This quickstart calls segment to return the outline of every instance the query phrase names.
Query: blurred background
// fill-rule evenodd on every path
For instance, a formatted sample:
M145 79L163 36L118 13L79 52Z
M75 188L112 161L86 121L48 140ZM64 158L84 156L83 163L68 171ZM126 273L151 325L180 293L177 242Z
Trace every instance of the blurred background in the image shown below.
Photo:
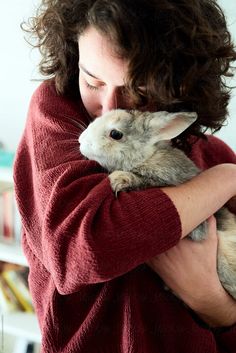
M34 91L40 83L40 76L37 69L40 56L36 49L32 50L30 46L24 38L25 34L20 28L20 24L34 14L37 4L41 0L14 0L11 2L5 0L1 2L0 21L0 105L0 153L1 151L1 142L4 147L6 152L6 159L0 161L0 187L5 188L12 184L12 173L11 164L23 131L30 99ZM12 315L6 314L1 308L1 289L0 292L0 353L35 353L39 351L40 334L36 318L32 313L25 313L17 312ZM236 152L236 87L232 92L232 96L229 107L229 112L228 123L216 134L222 139ZM2 241L4 237L0 230L0 265L3 266L7 263L18 264L25 267L25 260L20 248L20 242L14 246L9 246ZM236 0L219 0L218 2L225 11L229 29L236 44ZM231 86L236 86L236 79L235 77L229 81ZM11 195L11 193L5 191L5 195ZM0 192L0 206L1 208L1 194ZM3 213L0 208L0 216Z

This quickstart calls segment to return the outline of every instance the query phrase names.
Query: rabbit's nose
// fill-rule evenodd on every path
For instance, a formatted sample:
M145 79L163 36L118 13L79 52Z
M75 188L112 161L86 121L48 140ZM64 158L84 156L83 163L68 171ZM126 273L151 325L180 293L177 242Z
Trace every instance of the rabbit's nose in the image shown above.
M83 143L81 142L83 141L85 137L85 133L83 132L82 132L79 137L78 139L79 143Z

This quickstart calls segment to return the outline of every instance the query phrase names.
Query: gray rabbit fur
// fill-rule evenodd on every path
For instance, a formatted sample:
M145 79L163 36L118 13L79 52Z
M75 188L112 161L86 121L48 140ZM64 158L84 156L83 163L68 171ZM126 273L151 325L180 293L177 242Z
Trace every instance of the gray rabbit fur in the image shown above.
M149 187L160 187L180 184L197 175L200 171L192 161L180 150L172 146L170 140L177 136L192 124L197 118L197 114L193 112L168 113L163 111L159 112L142 112L135 110L130 111L118 109L113 110L94 120L82 133L79 138L80 148L81 153L90 160L95 160L110 172L109 177L112 188L116 195L121 191L143 189ZM219 236L217 262L217 269L220 280L225 289L236 299L236 216L227 209L223 208L216 213L218 236ZM202 241L206 236L206 221L194 229L189 236L196 241Z

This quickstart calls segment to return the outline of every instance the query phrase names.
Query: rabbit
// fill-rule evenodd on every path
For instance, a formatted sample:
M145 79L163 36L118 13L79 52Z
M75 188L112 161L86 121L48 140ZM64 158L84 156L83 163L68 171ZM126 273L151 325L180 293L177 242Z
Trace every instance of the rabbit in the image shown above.
M190 126L197 118L197 114L193 112L185 112L169 113L164 111L154 112L143 112L136 110L129 111L120 109L112 110L97 118L83 131L79 137L80 150L82 155L91 160L95 160L103 167L108 170L111 187L116 195L122 191L142 189L149 187L157 187L181 184L202 172L182 151L172 146L170 140L177 136ZM219 239L218 243L217 266L218 275L223 286L230 295L236 299L236 216L224 207L215 214L217 221L217 228ZM205 240L207 223L203 223L193 230L189 237L195 241Z

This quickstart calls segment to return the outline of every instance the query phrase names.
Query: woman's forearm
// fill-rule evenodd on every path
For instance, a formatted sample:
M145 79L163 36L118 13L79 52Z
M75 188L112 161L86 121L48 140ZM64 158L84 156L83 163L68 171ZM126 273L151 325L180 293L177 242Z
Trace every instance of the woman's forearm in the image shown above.
M210 298L206 299L205 303L198 302L196 306L193 310L212 328L219 327L227 327L236 324L236 302L230 295L226 293L223 287L219 286L218 294L215 292Z
M180 217L182 228L182 237L184 237L190 233L193 229L223 206L228 200L236 194L236 165L232 164L221 164L204 171L189 181L176 187L166 187L162 190L170 197L177 209Z

